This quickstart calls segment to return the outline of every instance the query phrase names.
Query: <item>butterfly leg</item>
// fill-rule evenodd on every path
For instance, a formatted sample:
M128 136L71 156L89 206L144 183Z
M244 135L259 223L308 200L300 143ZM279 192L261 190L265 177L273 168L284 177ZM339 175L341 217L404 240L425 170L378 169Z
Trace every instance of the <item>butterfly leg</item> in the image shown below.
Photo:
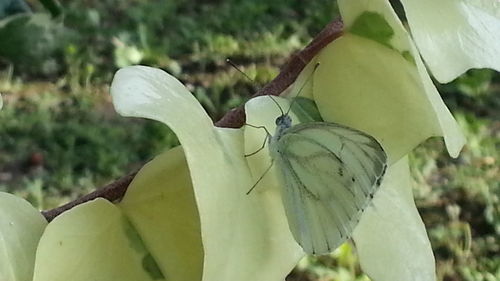
M249 195L258 184L264 177L268 172L270 170L274 163L274 160L272 160L270 165L269 166L265 171L255 183L246 194Z
M269 136L270 135L266 135L266 136L263 142L261 147L255 151L249 154L246 154L243 156L248 157L254 155L259 152L265 147L267 140Z
M258 129L263 129L265 130L267 135L271 135L270 133L265 126L257 126L246 123L245 122L244 126L247 126Z
M262 150L265 146L267 142L271 135L265 126L256 126L249 124L244 124L244 125L252 127L252 128L263 129L266 131L266 136L262 145L259 149L249 154L246 154L243 156L248 157L254 155Z

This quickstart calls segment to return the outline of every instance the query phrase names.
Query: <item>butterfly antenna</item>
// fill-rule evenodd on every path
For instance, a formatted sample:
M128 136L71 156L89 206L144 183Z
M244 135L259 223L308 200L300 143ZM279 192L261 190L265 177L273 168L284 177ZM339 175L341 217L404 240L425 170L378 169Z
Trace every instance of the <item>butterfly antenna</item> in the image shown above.
M236 65L233 61L228 58L226 59L226 63L228 63L230 65L239 72L246 78L250 81L255 84L256 82L251 78Z
M278 102L274 99L272 95L268 95L268 97L270 97L272 101L276 104L280 111L283 117L285 114Z
M250 81L254 83L256 82L251 78L236 65L233 61L228 58L226 59L226 63L227 63L237 70L239 72L246 78ZM282 115L285 115L285 113L277 101L270 95L268 95L277 106L279 109Z
M308 83L311 79L316 71L320 64L318 61L314 67L313 71L309 76L302 86L301 87L298 92L292 100L292 101L289 108L286 113L287 116L289 113L295 101L302 91L303 89Z

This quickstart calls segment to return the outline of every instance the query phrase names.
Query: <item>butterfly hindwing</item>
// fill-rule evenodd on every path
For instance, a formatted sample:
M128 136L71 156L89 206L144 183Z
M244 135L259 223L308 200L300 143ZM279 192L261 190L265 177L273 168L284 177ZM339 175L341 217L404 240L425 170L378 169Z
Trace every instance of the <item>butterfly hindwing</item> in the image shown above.
M323 254L331 252L346 240L350 236L360 217L362 212L370 201L385 171L386 155L378 142L370 136L356 130L332 123L322 122L315 122L296 125L290 128L277 140L272 149L273 158L276 162L282 182L282 197L291 232L294 237L307 253L316 254Z

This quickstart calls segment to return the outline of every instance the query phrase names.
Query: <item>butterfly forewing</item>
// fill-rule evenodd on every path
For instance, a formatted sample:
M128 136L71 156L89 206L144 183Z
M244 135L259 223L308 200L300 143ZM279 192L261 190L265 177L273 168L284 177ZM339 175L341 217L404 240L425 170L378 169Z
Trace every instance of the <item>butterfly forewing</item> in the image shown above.
M276 166L283 166L284 177L286 186L291 187L282 191L283 200L289 224L295 239L299 242L306 252L312 253L327 252L334 247L334 242L341 238L326 234L333 234L338 235L339 233L336 228L336 225L341 223L342 219L337 217L337 215L329 216L330 212L325 211L325 206L320 204L319 197L304 187L303 182L295 172L290 163L280 157L276 161L286 161ZM319 215L321 212L328 215Z
M291 232L294 237L307 253L316 254L323 254L331 252L346 240L350 236L360 217L362 212L370 201L385 171L386 155L379 143L370 136L359 131L333 123L321 122L297 124L287 130L271 146L272 157L276 162L283 183L282 194L283 201Z

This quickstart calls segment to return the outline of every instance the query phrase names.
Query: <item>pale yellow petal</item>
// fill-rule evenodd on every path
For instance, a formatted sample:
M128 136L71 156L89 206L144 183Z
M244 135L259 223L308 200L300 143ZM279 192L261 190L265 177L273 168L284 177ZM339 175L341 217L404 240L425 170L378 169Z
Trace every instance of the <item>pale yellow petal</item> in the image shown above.
M454 79L470 68L490 68L500 71L500 1L493 0L402 0L413 37L422 55L433 74L440 82L445 83Z
M412 280L432 281L436 279L434 256L426 230L414 203L407 158L405 157L393 165L388 169L382 184L375 196L370 207L366 209L359 224L354 232L353 237L363 271L376 281L389 281Z
M37 252L34 277L33 281L84 281L93 280L112 281L116 280L127 281L142 281L165 280L162 274L153 258L145 247L140 237L127 219L115 205L103 199L98 199L81 205L56 217L47 227L41 239Z
M203 247L202 243L199 217L190 176L182 148L177 147L158 156L142 168L130 185L122 201L118 205L140 234L146 247L157 262L167 280L176 281L184 281L201 280L203 268Z
M244 145L243 130L215 128L209 118L195 99L175 78L160 70L146 67L131 67L120 70L116 75L111 90L116 110L126 116L146 117L163 122L173 130L181 142L189 170L200 220L202 241L204 250L203 281L220 280L253 280L272 281L281 280L293 267L302 254L289 232L280 198L277 192L245 194L254 183L244 153ZM153 237L158 234L144 234L144 237ZM248 114L261 115L261 111ZM139 226L139 232L144 231Z
M432 136L443 136L450 155L456 157L465 143L465 139L458 125L440 97L431 80L410 37L386 0L340 0L339 5L348 34L330 44L319 54L317 61L321 63L316 72L313 83L314 87L314 96L322 114L326 116L326 120L343 123L368 132L378 138L387 149L391 162L397 160L410 151L419 143ZM372 31L367 19L377 19L376 23L390 29L391 36L376 38L377 34ZM367 31L359 30L359 23L364 19ZM350 33L352 28L355 35Z
M32 280L37 245L47 223L45 219L40 212L23 199L7 193L0 192L0 280L5 281L27 281Z

